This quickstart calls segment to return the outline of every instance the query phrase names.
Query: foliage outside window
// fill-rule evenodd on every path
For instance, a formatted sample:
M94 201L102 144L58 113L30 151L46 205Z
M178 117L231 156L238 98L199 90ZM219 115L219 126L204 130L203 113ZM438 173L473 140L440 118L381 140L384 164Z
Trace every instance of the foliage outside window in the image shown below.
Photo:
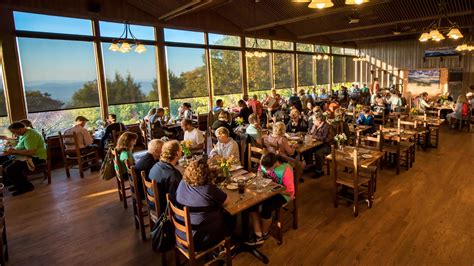
M286 88L290 88L294 87L294 73L293 54L279 53L274 53L274 64L273 62L274 70L274 80L275 88L278 89Z
M210 52L210 57L212 84L213 91L214 95L218 95L237 94L242 93L242 77L240 69L241 61L240 55L241 55L240 51L222 50L211 49Z
M271 41L267 39L257 39L258 45L259 48L266 49L270 49L271 47ZM245 38L246 46L248 48L252 48L254 45L254 38Z
M352 57L346 57L345 59L346 63L345 65L346 67L345 71L346 69L345 81L348 82L355 82L356 80L356 72L355 74L356 68L356 62L354 62Z
M344 82L344 71L345 73L344 66L344 59L346 58L339 56L333 56L333 62L332 66L333 70L333 83L340 83Z
M0 64L0 135L9 135L9 133L7 129L9 124L9 120L7 111L6 106L6 102L4 90L3 77L3 73L2 64Z
M322 85L329 84L329 60L317 60L316 63L316 75L317 85Z
M204 34L203 32L199 32L182 30L178 30L166 28L164 30L164 38L166 42L174 42L189 43L200 44L204 44Z
M316 45L315 48L315 52L320 53L329 53L329 46L321 45Z
M297 51L306 52L313 52L313 50L314 46L311 44L297 43L296 45Z
M248 84L248 88L250 92L269 90L271 89L271 58L270 59L271 54L267 53L265 57L260 58L254 57L250 57L252 58L247 57L247 64Z
M100 116L99 108L88 108L99 106L99 101L96 77L96 70L93 46L92 42L53 40L30 38L18 38L18 43L24 82L26 100L29 116L34 117L37 129L45 128L47 133L55 133L59 130L65 130L61 126L66 124L70 126L72 118L60 115L74 113L73 111L67 112L55 112L60 110L77 109L87 109L96 110L92 117ZM57 126L52 127L46 126L50 123ZM34 115L31 113L39 113Z
M276 50L285 50L292 51L293 49L293 43L291 42L282 41L278 41L274 40L273 43L273 49Z
M186 102L190 102L194 111L198 111L201 113L208 113L209 96L207 80L207 68L205 54L205 50L200 48L187 48L166 46L167 57L168 77L169 90L170 92L171 105L170 109L173 114L177 114L179 103ZM181 101L172 101L179 99Z
M344 53L344 48L340 47L335 47L333 46L331 50L332 53L334 54L338 54L343 55Z
M297 55L298 65L298 86L307 86L314 85L313 78L313 62L312 55L300 54Z
M209 45L219 45L224 46L239 47L241 46L240 42L240 38L239 36L225 35L209 33L208 36L209 41Z
M81 35L92 36L92 24L91 20L46 15L40 14L28 13L13 11L15 26L16 30L20 30L38 32L43 32L63 34L72 34Z
M103 43L104 65L106 80L107 96L109 107L109 113L113 113L117 115L117 119L125 124L130 124L139 122L140 117L143 117L147 113L151 106L157 107L158 95L158 91L156 74L155 51L154 46L146 46L147 52L142 54L134 53L118 53L110 51L107 48L111 43Z

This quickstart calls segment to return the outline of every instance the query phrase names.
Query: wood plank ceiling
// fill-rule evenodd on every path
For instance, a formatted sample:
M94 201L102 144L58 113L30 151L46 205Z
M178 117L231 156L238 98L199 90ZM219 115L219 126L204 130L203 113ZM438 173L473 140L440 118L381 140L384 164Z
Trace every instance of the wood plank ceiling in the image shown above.
M155 14L158 18L189 3L195 2L202 6L195 9L189 6L185 14L167 20L165 24L178 24L187 16L210 15L215 15L221 17L234 25L245 34L252 35L254 30L258 29L258 35L269 36L276 35L304 42L341 43L348 44L417 38L422 30L430 24L439 13L439 0L374 0L360 6L349 6L344 4L345 0L333 0L334 7L322 10L307 9L307 3L295 3L290 0L260 0L255 5L256 19L254 15L254 0L126 0L131 4ZM445 13L449 19L455 22L467 33L474 23L474 0L446 0L446 8ZM350 18L357 18L361 21L355 24L349 24ZM399 31L401 35L393 35L393 31ZM442 25L447 26L446 19Z

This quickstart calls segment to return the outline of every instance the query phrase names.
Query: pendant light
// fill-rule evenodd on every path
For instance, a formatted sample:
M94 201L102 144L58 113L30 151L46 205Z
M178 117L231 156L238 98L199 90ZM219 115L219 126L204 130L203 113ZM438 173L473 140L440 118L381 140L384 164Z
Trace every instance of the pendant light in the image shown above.
M131 31L130 24L126 23L124 23L124 30L118 39L114 39L112 43L109 47L108 49L113 52L129 53L135 45L135 52L139 53L143 53L147 50L145 46L138 41Z
M457 40L457 39L462 38L463 38L463 36L460 31L455 25L454 27L452 27L447 35L449 38Z
M441 32L443 31L445 32L449 30L446 36L450 38L456 40L464 37L463 36L459 29L456 25L456 23L454 23L447 17L447 13L446 4L445 0L441 0L439 4L440 7L438 11L438 18L431 23L425 29L419 38L419 42L425 42L431 39L432 40L438 42L445 39L445 38ZM442 21L444 19L449 23L450 27L441 27Z
M346 0L345 3L347 5L358 5L369 2L369 0Z
M251 51L246 51L246 57L253 58L251 57L261 58L267 56L267 53L259 46L258 41L256 34L257 31L255 29L254 33L253 42L251 47L249 48L253 50ZM256 25L256 5L259 0L255 0L254 5L254 9L253 11L254 15L254 22Z
M308 8L314 8L321 9L328 8L334 6L333 2L330 0L312 0L310 4L309 3Z

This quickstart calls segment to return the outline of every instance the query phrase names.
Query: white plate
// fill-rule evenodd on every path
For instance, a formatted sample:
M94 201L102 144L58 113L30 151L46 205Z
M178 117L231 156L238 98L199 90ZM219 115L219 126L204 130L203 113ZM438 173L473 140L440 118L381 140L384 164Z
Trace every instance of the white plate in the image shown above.
M231 165L230 169L228 170L233 171L239 170L243 168L243 166L239 165Z
M234 190L238 189L238 184L236 183L231 183L227 185L226 188L230 190Z
M369 159L373 158L373 156L369 154L362 154L361 157L365 159Z

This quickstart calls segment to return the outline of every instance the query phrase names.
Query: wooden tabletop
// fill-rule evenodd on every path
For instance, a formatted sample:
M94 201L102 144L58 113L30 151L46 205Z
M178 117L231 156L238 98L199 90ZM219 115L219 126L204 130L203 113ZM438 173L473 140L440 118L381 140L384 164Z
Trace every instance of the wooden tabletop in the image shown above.
M336 154L337 160L346 160L349 162L353 161L352 160L351 155L355 148L357 150L360 157L363 154L369 154L373 157L369 158L365 158L359 157L358 163L359 162L361 167L366 168L368 167L376 164L378 160L384 156L384 153L380 151L362 148L358 147L346 146L343 151L339 150L336 151ZM332 154L330 154L326 156L327 161L328 160L332 160Z
M312 139L312 143L310 145L306 145L303 140L303 142L302 144L298 144L298 145L295 150L297 153L301 154L307 151L315 148L324 144L324 142L318 141L314 139Z
M432 117L426 117L426 120L424 116L411 116L409 120L414 121L425 122L430 125L439 126L443 123L444 123L445 119L436 118Z
M390 139L393 137L398 136L396 137L400 136L402 140L408 140L413 138L420 132L413 130L411 130L401 129L400 133L398 133L398 128L383 128L384 135L383 133L384 140L385 139Z
M352 132L364 132L372 128L372 126L366 125L351 124L347 125L349 126L349 130ZM355 125L355 129L354 127Z

